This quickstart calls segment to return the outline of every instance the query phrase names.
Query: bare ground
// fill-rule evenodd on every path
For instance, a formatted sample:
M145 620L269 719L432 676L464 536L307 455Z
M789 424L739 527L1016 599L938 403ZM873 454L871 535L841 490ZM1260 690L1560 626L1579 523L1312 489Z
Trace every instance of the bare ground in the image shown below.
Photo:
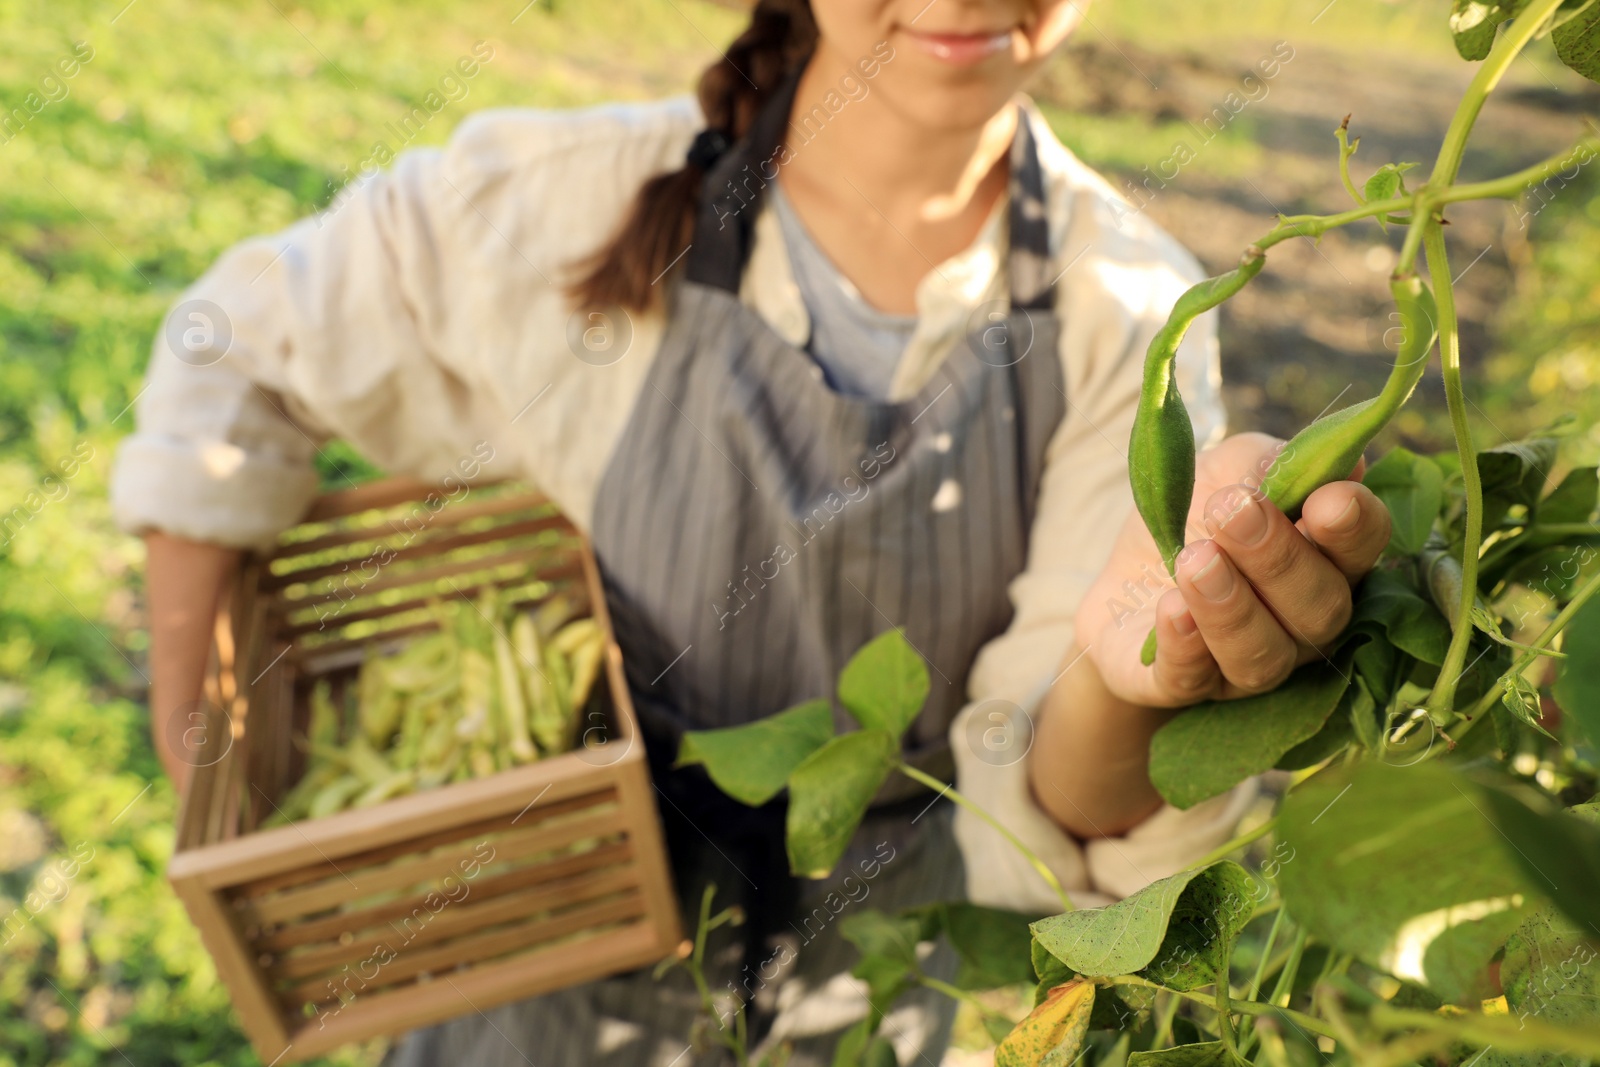
M1191 165L1152 197L1145 210L1194 252L1212 273L1227 269L1251 240L1271 229L1275 213L1330 213L1352 206L1338 179L1335 128L1346 113L1362 144L1351 165L1358 185L1379 163L1420 160L1424 176L1475 65L1460 61L1382 58L1301 46L1239 117L1267 152L1258 170L1241 178L1217 179ZM1341 406L1375 393L1388 371L1392 352L1383 342L1391 309L1386 285L1402 235L1396 226L1386 236L1371 222L1327 234L1317 246L1304 238L1278 246L1262 276L1223 309L1222 340L1225 393L1234 429L1262 429L1286 437L1331 404ZM1234 54L1160 54L1090 36L1077 42L1038 93L1077 112L1146 115L1158 120L1199 122L1233 92L1271 45L1239 45ZM1584 117L1600 114L1600 87L1581 81L1549 60L1524 57L1486 107L1472 138L1462 173L1469 181L1507 173L1559 151L1580 136ZM1490 345L1493 317L1512 281L1512 264L1527 253L1521 218L1525 209L1496 202L1452 206L1448 234L1470 395L1473 359ZM1438 446L1444 400L1436 365L1411 403L1418 413L1400 424L1406 438ZM1146 179L1142 171L1112 172L1113 181Z

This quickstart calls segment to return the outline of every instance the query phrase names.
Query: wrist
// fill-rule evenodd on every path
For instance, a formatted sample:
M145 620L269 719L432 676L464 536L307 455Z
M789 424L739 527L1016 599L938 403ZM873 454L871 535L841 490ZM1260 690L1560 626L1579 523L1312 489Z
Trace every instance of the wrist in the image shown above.
M1092 655L1073 645L1062 661L1065 668L1041 701L1035 717L1035 743L1030 754L1030 782L1035 800L1066 831L1082 839L1121 835L1156 811L1163 802L1148 780L1149 739L1177 712L1135 704L1116 696L1106 684Z

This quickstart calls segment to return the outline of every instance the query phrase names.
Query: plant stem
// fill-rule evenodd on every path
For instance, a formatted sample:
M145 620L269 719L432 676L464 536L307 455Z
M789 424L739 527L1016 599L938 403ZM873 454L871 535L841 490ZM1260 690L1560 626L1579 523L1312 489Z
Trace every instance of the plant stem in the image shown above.
M942 795L947 795L958 804L981 819L1003 836L1030 864L1058 897L1065 911L1077 910L1057 877L1041 859L1011 831L988 813L952 786L901 761L896 767L900 772Z
M1439 190L1452 185L1458 173L1468 136L1489 94L1497 85L1519 53L1537 35L1564 0L1532 0L1495 43L1466 90L1447 130L1428 183L1429 188Z
M1465 493L1465 520L1461 564L1461 593L1454 620L1454 631L1436 684L1426 705L1431 718L1440 726L1453 711L1456 689L1459 683L1474 630L1470 620L1477 593L1479 561L1483 520L1482 486L1470 426L1467 419L1460 363L1460 341L1449 264L1441 225L1431 220L1424 226L1424 239L1439 317L1438 330L1446 398L1457 447Z
M1472 706L1462 713L1464 718L1475 719L1487 712L1500 700L1506 682L1526 669L1554 639L1584 605L1600 591L1600 572L1588 580L1566 605L1528 646L1528 651L1523 652L1506 672Z
M1309 1032L1332 1038L1337 1037L1324 1021L1294 1010L1251 1001L1240 1001L1230 1003L1230 1010L1235 1013L1252 1016L1281 1015L1291 1020ZM1216 999L1199 993L1171 990L1164 986L1135 975L1125 975L1102 980L1114 985L1137 986L1167 991L1185 999L1214 1008Z
M1417 1034L1410 1034L1393 1042L1368 1051L1361 1059L1362 1067L1409 1067L1425 1057L1448 1048L1454 1040L1453 1034L1438 1032L1425 1032Z
M1600 537L1600 524L1588 523L1557 523L1543 524L1537 523L1526 529L1535 534L1544 534L1561 537L1576 536L1583 536Z
M1445 1032L1470 1041L1493 1045L1507 1051L1563 1052L1581 1056L1600 1057L1600 1030L1570 1028L1551 1024L1535 1017L1518 1018L1467 1013L1455 1015L1439 1015L1418 1010L1400 1009L1381 1004L1373 1007L1368 1019L1382 1030L1412 1029Z
M1229 856L1234 852L1247 846L1270 832L1275 827L1276 819L1275 814L1259 826L1225 843L1192 864L1187 869L1202 868Z
M1231 995L1226 961L1222 966L1222 973L1218 975L1214 990L1214 1006L1218 1016L1218 1030L1220 1040L1229 1053L1238 1056L1238 1046L1232 1019Z
M1308 933L1303 929L1299 929L1296 933L1271 997L1268 1003L1286 1008L1292 996L1293 988L1308 939Z
M1162 1048L1172 1040L1172 1027L1182 1000L1177 994L1169 992L1167 999L1161 1004L1153 1046L1155 1048Z
M1600 152L1600 138L1586 137L1567 150L1521 170L1500 178L1471 183L1461 183L1438 191L1430 197L1436 204L1469 200L1502 198L1507 199L1517 197L1530 186L1548 178L1555 168L1575 162L1577 156L1584 152Z
M1261 951L1261 956L1246 995L1246 1000L1255 1001L1259 995L1261 985L1277 939L1286 921L1286 911L1280 907L1277 912ZM1250 1019L1241 1020L1239 1031L1239 1048L1242 1055L1247 1055L1257 1036L1252 1028Z
M919 984L943 994L959 1002L965 1002L971 1005L985 1017L999 1016L999 1013L990 1009L981 1002L972 991L962 989L948 982L918 972L916 977Z

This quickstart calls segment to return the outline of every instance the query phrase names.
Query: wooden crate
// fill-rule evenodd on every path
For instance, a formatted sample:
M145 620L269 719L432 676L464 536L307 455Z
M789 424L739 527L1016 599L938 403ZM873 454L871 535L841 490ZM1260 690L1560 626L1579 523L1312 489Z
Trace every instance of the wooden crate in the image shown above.
M456 493L414 482L385 481L321 498L303 524L286 534L272 553L248 560L218 617L205 722L186 733L185 756L196 766L180 810L175 851L168 873L228 988L244 1029L265 1063L297 1061L346 1043L396 1033L655 962L676 950L682 936L645 757L591 551L572 526L541 496L504 486ZM585 711L586 747L547 760L326 817L265 830L256 828L303 771L303 756L290 738L306 728L309 688L321 677L337 688L354 676L367 649L428 630L430 597L474 597L489 582L514 604L562 594L599 621L606 634L605 684Z

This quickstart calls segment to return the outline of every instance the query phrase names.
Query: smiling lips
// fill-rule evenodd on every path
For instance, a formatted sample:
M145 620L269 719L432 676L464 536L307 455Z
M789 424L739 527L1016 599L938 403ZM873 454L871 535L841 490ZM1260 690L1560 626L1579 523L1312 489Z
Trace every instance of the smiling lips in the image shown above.
M950 33L928 32L905 29L904 34L921 50L938 59L954 65L971 65L991 56L1009 51L1012 38L1012 31L968 33Z

